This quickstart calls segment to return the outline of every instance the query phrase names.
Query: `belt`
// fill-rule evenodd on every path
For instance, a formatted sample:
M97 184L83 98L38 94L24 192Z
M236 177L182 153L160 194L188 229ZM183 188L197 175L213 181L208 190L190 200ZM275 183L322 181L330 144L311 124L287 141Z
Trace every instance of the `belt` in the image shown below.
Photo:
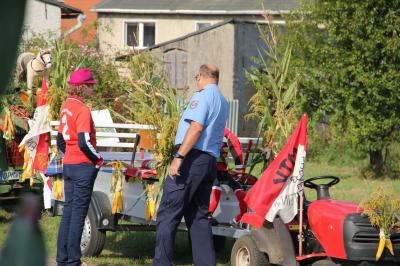
M200 150L195 148L192 148L187 155L191 153L191 152L195 152L208 154L211 155L211 154L205 151ZM174 153L178 152L179 148L180 148L181 144L178 144L174 146Z

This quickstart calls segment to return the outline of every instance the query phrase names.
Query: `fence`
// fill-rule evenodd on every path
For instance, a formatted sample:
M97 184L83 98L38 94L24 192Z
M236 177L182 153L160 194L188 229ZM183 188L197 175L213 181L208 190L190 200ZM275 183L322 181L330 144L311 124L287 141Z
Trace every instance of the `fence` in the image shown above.
M226 127L230 129L230 131L237 135L238 127L238 122L239 104L239 100L235 99L230 101L229 102L229 112L228 121L227 119Z

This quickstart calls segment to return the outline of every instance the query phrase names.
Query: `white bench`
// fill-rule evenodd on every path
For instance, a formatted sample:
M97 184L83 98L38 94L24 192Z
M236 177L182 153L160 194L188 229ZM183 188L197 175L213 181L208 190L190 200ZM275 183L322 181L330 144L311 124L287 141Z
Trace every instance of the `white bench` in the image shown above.
M106 161L117 160L128 162L132 159L132 153L135 149L135 141L139 130L156 130L153 126L148 125L136 124L108 123L95 123L96 133L97 141L98 139L97 147L100 147L100 152L102 156ZM153 157L151 152L147 150L136 152L135 159L139 161L152 159ZM56 145L56 137L58 133L56 129L59 127L59 121L51 121L50 125L52 126L51 136L52 138L51 145ZM254 146L258 138L238 137L243 149L243 153L245 153L247 145L251 140ZM102 132L101 129L109 129L113 132ZM125 131L131 131L129 132L119 132L121 129ZM233 158L227 157L230 161ZM112 140L110 141L101 141L103 140ZM105 149L103 152L101 148ZM125 150L129 149L129 151Z
M97 142L97 147L99 147L101 156L107 161L118 160L130 162L132 158L132 153L135 149L135 143L139 130L154 130L154 127L149 125L133 124L109 123L95 123ZM58 133L57 129L59 125L59 121L51 121L50 124L52 128L51 133L51 145L56 145L56 137ZM152 153L146 150L147 151L142 151L136 152L135 161L149 160L153 158ZM111 129L110 132L102 132L101 129ZM129 132L117 132L122 129Z

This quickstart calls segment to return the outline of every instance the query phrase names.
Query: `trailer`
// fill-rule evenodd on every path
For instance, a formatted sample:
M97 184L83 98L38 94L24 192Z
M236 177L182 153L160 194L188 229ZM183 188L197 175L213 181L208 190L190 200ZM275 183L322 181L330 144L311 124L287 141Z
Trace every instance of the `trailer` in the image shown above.
M114 161L122 161L125 166L124 173L129 172L129 168L139 169L132 180L128 174L122 181L122 196L124 209L121 213L111 214L113 196L111 192L111 178L115 169L111 166L105 166L100 169L95 182L88 214L85 220L81 244L82 254L86 256L96 256L100 254L105 244L107 231L155 231L155 219L148 223L145 218L146 208L145 185L151 183L158 182L158 178L147 169L141 168L142 162L154 159L150 151L136 148L140 145L140 132L144 130L153 130L151 126L135 124L95 123L97 139L103 140L98 143L101 155L106 163ZM230 222L239 211L238 203L234 194L227 184L221 184L222 192L219 206L213 216L219 221L218 225L212 227L216 249L223 248L226 237L237 238L249 234L251 229L231 227ZM52 198L52 215L62 215L62 201ZM51 144L55 144L54 138L57 134L58 121L52 121L51 125L54 129L51 133L53 139ZM255 139L249 138L239 138L244 146ZM178 230L187 230L183 219ZM120 224L121 219L131 221L131 224Z

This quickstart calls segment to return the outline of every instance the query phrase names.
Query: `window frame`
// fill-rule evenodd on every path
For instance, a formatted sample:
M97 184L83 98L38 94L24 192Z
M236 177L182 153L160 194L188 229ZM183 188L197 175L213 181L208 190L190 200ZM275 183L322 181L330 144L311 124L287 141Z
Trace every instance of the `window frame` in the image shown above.
M211 24L207 27L211 27L214 23L210 21L195 21L195 31L200 31L199 27L198 29L198 24Z
M123 47L126 48L141 49L145 49L149 47L150 46L144 46L144 24L154 24L154 37L155 43L153 44L157 44L157 24L155 20L139 19L131 19L127 20L123 20L123 31L124 32L123 37ZM128 46L127 43L127 29L129 24L138 24L139 30L138 43L140 44L137 46Z

